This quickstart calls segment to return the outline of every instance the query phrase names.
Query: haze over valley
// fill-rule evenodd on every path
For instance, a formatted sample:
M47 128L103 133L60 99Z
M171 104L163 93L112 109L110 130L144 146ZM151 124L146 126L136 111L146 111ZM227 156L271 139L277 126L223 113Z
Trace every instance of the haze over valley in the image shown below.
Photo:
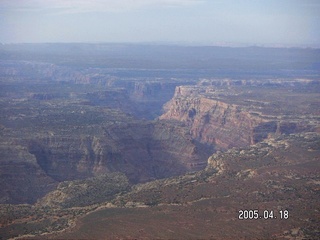
M105 0L77 1L2 0L0 7L0 239L318 239L320 235L319 195L320 171L320 56L319 2L314 0L226 1L212 0Z
M290 220L283 220L277 229L259 219L255 222L265 230L245 232L244 237L270 237L301 236L313 238L318 234L317 193L319 161L319 49L236 48L220 47L188 47L163 45L111 44L17 44L1 46L1 185L0 196L2 216L0 234L2 238L36 236L46 233L48 238L138 238L142 237L179 238L235 237L252 223L237 219L238 211L247 208L290 211ZM234 229L227 235L218 231L220 224ZM92 228L89 223L99 221L109 227ZM145 215L137 226L129 219ZM153 228L161 223L169 226L158 232ZM126 222L125 229L117 227L117 221ZM206 220L206 231L201 228L204 215ZM189 230L183 231L185 224L191 224ZM175 211L179 213L176 218L170 217ZM78 224L88 226L79 230ZM153 221L147 219L156 213ZM231 190L235 187L242 190Z

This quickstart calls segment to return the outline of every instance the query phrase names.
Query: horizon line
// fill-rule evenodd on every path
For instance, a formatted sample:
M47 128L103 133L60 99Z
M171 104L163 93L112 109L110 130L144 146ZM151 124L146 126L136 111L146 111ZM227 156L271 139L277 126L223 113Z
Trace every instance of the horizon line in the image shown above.
M135 45L152 45L165 46L198 47L219 47L242 48L258 47L263 48L287 48L316 49L320 49L320 44L288 44L276 43L272 44L248 43L221 42L204 43L198 42L171 41L143 41L139 42L131 41L121 41L117 42L99 41L96 42L92 41L81 41L77 42L73 41L65 41L67 42L62 41L50 42L45 41L41 42L0 42L0 45L6 45L41 44L89 44L93 45L106 44L112 44Z

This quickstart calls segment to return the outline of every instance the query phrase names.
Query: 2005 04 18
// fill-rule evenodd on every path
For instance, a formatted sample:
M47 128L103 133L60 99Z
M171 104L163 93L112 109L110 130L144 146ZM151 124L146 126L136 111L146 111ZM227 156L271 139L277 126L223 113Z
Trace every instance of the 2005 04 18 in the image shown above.
M281 210L277 211L269 210L259 210L255 209L253 210L249 210L243 209L245 210L239 210L238 213L238 219L241 220L246 220L265 219L288 219L289 217L289 211L287 210Z

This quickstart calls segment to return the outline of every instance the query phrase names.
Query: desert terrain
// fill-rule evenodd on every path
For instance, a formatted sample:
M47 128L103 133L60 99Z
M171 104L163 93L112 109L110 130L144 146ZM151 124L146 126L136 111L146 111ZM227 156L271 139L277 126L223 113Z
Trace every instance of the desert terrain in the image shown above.
M320 204L319 200L320 168L320 53L319 49L243 47L244 48L124 44L7 44L0 47L0 239L318 239L320 234Z

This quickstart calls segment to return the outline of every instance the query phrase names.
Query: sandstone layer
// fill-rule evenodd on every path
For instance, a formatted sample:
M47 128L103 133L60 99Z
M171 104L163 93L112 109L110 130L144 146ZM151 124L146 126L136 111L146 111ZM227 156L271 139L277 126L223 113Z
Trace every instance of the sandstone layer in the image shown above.
M235 88L221 88L214 86L209 86L200 82L199 86L180 86L176 88L174 98L164 105L164 114L159 118L162 120L173 120L184 123L190 130L192 137L202 143L216 146L221 149L224 150L234 147L239 147L257 143L267 138L270 133L285 134L306 131L317 131L318 121L318 117L308 116L307 117L299 116L299 110L294 117L290 112L290 106L285 110L285 102L275 102L273 108L282 108L282 113L278 115L271 114L269 109L273 106L263 107L271 103L262 101L265 96L251 96L239 87ZM222 84L226 81L214 81L215 84L219 83ZM242 100L237 101L236 96ZM306 104L302 104L301 109Z

